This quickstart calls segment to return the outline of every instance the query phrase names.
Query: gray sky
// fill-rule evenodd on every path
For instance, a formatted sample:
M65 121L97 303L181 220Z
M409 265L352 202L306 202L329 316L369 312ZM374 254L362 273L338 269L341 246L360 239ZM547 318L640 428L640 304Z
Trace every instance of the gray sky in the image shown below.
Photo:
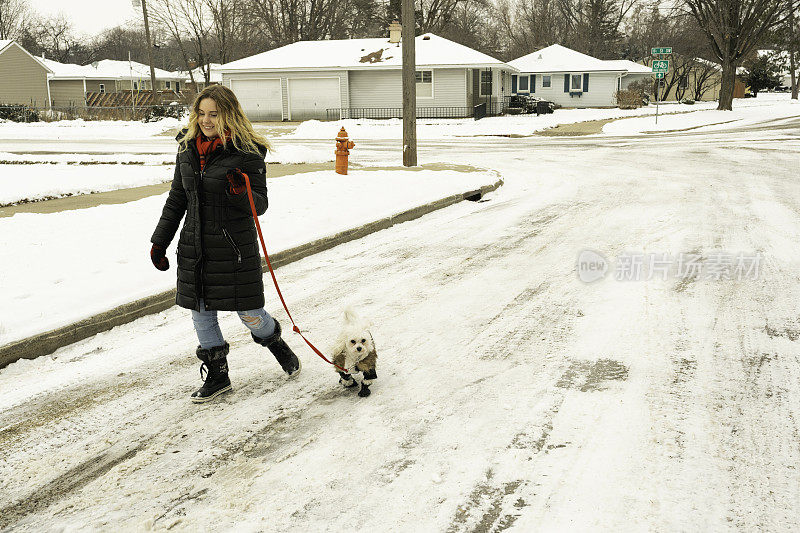
M70 20L77 31L91 35L99 33L106 29L117 25L129 20L141 20L141 9L134 9L131 0L67 0L27 0L32 9L43 15L56 15L61 12Z

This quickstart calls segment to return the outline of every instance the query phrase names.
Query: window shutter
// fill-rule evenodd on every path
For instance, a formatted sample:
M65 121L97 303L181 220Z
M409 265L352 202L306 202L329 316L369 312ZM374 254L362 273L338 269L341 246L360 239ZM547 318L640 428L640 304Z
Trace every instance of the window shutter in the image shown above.
M583 92L588 92L589 86L589 74L584 72L583 77Z
M511 93L516 95L517 91L517 75L512 75L511 84Z
M536 87L536 76L535 74L530 76L530 91L531 93L535 93Z
M567 93L569 92L570 82L570 75L568 74L564 74L564 92Z

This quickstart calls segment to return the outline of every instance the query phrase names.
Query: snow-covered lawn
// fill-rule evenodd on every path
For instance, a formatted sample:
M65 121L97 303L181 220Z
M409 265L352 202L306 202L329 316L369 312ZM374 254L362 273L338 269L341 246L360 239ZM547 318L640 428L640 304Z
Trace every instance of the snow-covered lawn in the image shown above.
M149 260L150 238L166 199L167 193L133 202L50 214L20 214L0 219L0 264L4 265L0 283L3 304L0 308L0 345L67 324L139 298L172 288L175 284L175 240L168 250L171 270L164 273L156 271ZM353 171L345 177L330 170L287 176L268 180L270 208L260 219L270 254L290 248L451 195L494 183L500 178L494 173L443 171Z
M699 128L703 127L704 132L715 128L718 129L744 126L766 121L800 116L800 101L787 99L781 99L769 105L738 105L731 111L705 110L692 113L659 116L657 125L654 117L650 116L617 120L603 126L603 133L611 135L628 135L646 132L660 132Z
M80 119L49 122L17 123L8 121L0 122L0 139L52 139L56 140L77 138L86 139L132 139L157 135L179 128L185 121L172 118L166 118L147 123L139 121L87 121Z
M174 159L170 160L170 155L123 154L28 154L0 153L0 199L0 206L22 202L107 191L163 183L172 180L174 169ZM289 164L302 163L321 163L334 160L333 149L323 151L295 145L275 143L274 151L269 152L265 160L269 163Z
M549 115L525 115L490 117L476 121L472 119L417 119L417 135L419 139L434 139L493 135L494 136L524 136L560 125L595 120L601 120L655 115L657 106L652 105L632 110L612 109L560 109ZM345 128L351 139L402 139L402 120L398 119L377 120L373 119L350 119L330 122L324 122L312 120L301 123L293 133L287 136L299 139L334 139L341 126ZM737 109L770 107L789 101L789 94L764 94L755 99L739 99L734 104ZM699 102L692 105L672 103L667 103L659 105L659 114L689 113L717 108L717 102Z

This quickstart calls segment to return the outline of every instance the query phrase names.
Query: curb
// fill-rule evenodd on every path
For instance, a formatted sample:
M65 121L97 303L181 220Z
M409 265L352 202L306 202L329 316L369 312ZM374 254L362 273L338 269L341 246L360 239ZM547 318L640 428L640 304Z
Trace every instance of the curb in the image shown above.
M167 310L175 305L176 289L167 291L134 301L63 327L13 342L0 348L0 369L21 359L31 359L50 354L61 348L145 316ZM270 255L273 268L277 268L345 243L404 222L416 219L435 211L465 200L477 201L484 195L497 189L504 184L503 180L499 179L494 184L447 197L380 219L376 221ZM266 262L262 257L262 271L267 272Z

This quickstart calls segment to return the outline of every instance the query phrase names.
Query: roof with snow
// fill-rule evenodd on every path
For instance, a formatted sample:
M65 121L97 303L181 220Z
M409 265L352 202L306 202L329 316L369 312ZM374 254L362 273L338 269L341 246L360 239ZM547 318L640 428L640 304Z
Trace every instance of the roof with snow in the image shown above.
M608 64L616 70L624 70L631 74L653 74L652 68L629 60L603 60L604 63Z
M210 83L222 83L222 72L219 70L222 65L217 63L209 63L210 71ZM202 68L196 68L191 71L196 81L204 81L206 77ZM171 73L175 77L183 79L187 83L189 83L191 79L189 75L189 71L175 71Z
M67 64L44 58L35 58L52 71L50 79L113 79L117 80L140 79L150 79L150 70L149 66L136 62L109 60L104 60L88 65ZM180 79L180 77L166 71L155 68L155 74L157 79Z
M121 79L127 79L150 78L150 66L132 61L123 61L106 59L90 65L89 66L105 76ZM156 78L179 79L171 73L161 69L154 68Z
M92 78L109 79L109 76L103 76L90 66L83 66L75 64L67 64L44 58L35 58L49 68L53 73L49 78L56 79L75 79Z
M591 56L575 51L557 44L554 44L509 62L508 64L525 73L577 72L593 72L597 71L624 72L628 70L611 64L607 61L600 60Z
M400 68L402 64L402 45L390 43L388 38L360 39L312 41L301 41L222 65L219 69L223 72L249 70L324 70L341 69L358 70L365 69ZM433 34L428 33L415 38L416 66L435 67L449 66L477 68L482 67L507 67L508 65L492 57L470 48Z

